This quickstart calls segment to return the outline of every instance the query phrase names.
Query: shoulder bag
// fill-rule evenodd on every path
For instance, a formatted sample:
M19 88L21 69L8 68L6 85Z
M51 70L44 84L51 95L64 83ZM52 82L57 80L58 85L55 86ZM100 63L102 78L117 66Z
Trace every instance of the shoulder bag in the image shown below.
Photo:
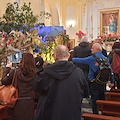
M15 70L12 82L12 84L8 85L4 86L6 85L2 85L0 88L0 101L2 101L2 104L7 107L12 108L14 107L16 102L18 98L18 91L16 87L17 87L17 83L16 70Z

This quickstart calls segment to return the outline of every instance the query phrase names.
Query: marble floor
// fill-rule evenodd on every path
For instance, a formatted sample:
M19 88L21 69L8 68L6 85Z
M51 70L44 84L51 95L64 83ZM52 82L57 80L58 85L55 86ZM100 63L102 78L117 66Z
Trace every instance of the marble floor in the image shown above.
M82 107L81 114L86 113L92 113L92 104L91 103L88 99L84 98L82 102ZM81 120L84 120L82 117Z
M82 102L82 107L81 114L86 113L92 113L92 105L90 101L88 99L84 98ZM106 85L106 91L110 91L109 84L108 82ZM85 120L83 118L80 120ZM100 114L101 114L101 113L100 112Z

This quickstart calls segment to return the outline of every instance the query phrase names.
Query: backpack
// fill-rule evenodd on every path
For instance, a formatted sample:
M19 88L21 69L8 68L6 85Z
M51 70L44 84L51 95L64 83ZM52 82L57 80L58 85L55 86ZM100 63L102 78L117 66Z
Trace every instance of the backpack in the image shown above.
M113 55L112 59L113 57L112 61L111 66L112 69L114 74L119 74L120 72L120 56L114 52Z
M99 64L99 70L94 73L95 78L95 82L99 84L104 85L110 80L111 72L111 68L109 64L107 62L107 58L106 56L104 60L103 58L103 60L94 55L93 56L95 59Z

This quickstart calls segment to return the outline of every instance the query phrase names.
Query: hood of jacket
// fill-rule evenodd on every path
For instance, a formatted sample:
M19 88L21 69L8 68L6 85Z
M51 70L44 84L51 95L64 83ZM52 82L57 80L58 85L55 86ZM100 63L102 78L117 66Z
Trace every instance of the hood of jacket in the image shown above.
M49 75L58 80L62 80L68 77L69 77L69 76L75 68L75 65L70 61L59 61L52 64L53 65L48 65L48 66L44 68L44 72L45 72Z
M16 72L17 74L17 76L20 81L27 82L33 81L35 77L27 75L26 73L26 75L21 71L22 70L18 68Z
M82 42L78 44L80 45L78 46L84 47L88 47L89 46L88 42Z
M120 57L120 49L115 49L115 53L119 55Z

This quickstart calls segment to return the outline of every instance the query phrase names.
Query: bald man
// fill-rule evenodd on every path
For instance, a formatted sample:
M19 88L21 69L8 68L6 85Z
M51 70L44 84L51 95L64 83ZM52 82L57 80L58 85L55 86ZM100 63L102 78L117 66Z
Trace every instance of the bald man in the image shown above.
M54 50L54 57L55 63L46 67L42 73L41 72L39 76L35 81L35 88L38 93L40 93L41 97L46 97L41 102L41 98L39 101L36 112L35 119L36 120L81 120L81 105L83 97L87 97L88 95L88 85L85 78L84 74L81 69L77 67L70 61L68 61L70 55L67 47L63 45L58 45Z
M92 102L92 109L94 114L98 114L96 102L96 100L102 99L103 101L105 98L104 93L106 89L105 90L106 85L103 85L96 83L95 78L95 73L99 70L99 66L97 65L99 65L93 56L91 54L91 56L84 58L74 58L71 60L75 63L81 63L89 65L89 73L88 77L90 82L90 90ZM100 44L98 43L94 43L91 49L92 54L96 55L97 57L101 59L105 59L105 57L102 53L102 48ZM114 84L114 76L112 71L111 69L111 74L110 79L111 77L110 81L111 81L110 87L113 87L114 86L113 82ZM109 61L108 59L108 64L110 65Z

